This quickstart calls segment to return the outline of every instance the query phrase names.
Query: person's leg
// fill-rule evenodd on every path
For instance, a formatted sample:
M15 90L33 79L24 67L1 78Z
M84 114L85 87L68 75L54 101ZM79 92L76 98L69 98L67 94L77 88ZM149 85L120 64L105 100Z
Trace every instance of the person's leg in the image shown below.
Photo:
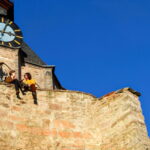
M15 81L18 87L24 96L25 95L26 95L23 90L22 87L21 82L20 81L16 79Z
M22 99L21 98L19 94L20 92L19 93L19 88L20 84L19 86L19 81L16 79L11 82L11 83L15 85L16 95L18 99Z
M34 104L38 105L37 98L36 88L34 84L33 83L30 87L30 91L31 90L34 101Z
M22 86L23 90L24 93L30 91L30 89L28 85L24 83L21 83L21 88Z
M34 100L34 104L38 105L37 98L37 93L36 92L32 92L32 95Z

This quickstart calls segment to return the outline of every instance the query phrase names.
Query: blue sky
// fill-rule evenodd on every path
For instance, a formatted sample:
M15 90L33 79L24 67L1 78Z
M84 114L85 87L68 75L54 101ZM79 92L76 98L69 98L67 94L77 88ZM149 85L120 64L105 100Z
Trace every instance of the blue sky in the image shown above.
M150 103L150 29L150 0L78 0L15 0L15 22L19 25L22 30L24 35L24 39L45 62L50 65L56 65L56 73L63 86L68 89L82 91L94 94L98 97L121 88L130 87L142 93L140 99L149 133L150 133L150 113L149 109Z

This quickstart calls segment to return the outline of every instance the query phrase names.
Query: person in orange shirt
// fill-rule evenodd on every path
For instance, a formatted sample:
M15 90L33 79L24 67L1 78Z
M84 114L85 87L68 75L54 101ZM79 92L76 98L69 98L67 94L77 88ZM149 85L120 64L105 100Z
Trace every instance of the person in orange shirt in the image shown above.
M37 98L36 86L36 82L33 78L32 80L32 77L30 73L25 73L23 82L24 92L31 91L32 93L33 98L34 100L34 104L38 105Z
M21 91L23 95L25 95L24 91L22 89L20 81L16 78L16 72L13 70L12 69L9 73L9 77L8 75L5 79L6 84L7 83L14 84L15 85L16 95L18 99L22 99L21 98L19 94L20 92L18 91Z

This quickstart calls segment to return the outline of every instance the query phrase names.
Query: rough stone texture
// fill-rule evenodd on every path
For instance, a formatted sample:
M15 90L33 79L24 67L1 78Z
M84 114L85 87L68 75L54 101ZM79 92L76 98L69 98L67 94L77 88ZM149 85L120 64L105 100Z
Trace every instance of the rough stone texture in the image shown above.
M1 118L0 123L0 150L150 150L150 141L148 137L146 128L141 110L140 103L137 96L125 89L120 92L114 92L99 99L89 94L73 91L38 91L39 107L33 104L31 93L29 93L19 102L15 97L15 92L13 86L1 84L0 87L0 114Z
M19 50L17 49L13 49L2 47L0 45L0 62L2 62L6 64L7 65L3 65L3 70L8 74L10 70L15 70L16 72L17 77L21 79L20 76L23 78L24 73L29 72L31 73L33 77L37 82L41 89L53 89L53 78L52 67L44 67L31 64L27 63L26 62L24 66L21 66L21 63L19 59Z
M18 53L19 50L17 49L13 49L13 50L9 48L1 47L0 48L0 62L3 62L7 65L13 70L16 70L17 76L18 78L20 70L19 64ZM8 71L10 71L9 69Z
M34 65L27 63L25 63L25 66L22 66L22 77L23 79L23 75L27 72L30 72L32 74L33 78L35 78L37 82L40 87L40 88L45 89L53 89L53 82L52 77L53 79L52 74L52 68L46 68Z

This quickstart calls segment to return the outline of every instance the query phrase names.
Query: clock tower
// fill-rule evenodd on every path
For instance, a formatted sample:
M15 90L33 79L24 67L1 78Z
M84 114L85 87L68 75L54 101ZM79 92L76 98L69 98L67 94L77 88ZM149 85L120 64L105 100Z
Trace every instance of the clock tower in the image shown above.
M13 22L14 20L14 6L13 2L12 2L8 0L0 0L0 80L3 80L3 75L7 75L9 71L11 69L16 71L18 79L19 77L20 79L21 67L19 61L19 46L18 48L14 46L12 42L14 41L16 36L14 30L15 30L16 26ZM11 48L12 46L13 48L13 49ZM15 28L14 27L15 25ZM21 47L21 44L20 45Z
M15 70L19 79L23 78L24 73L29 72L32 74L33 78L35 78L37 82L41 89L63 89L63 88L60 83L54 72L55 72L55 66L49 65L46 64L24 41L22 31L14 21L14 5L12 1L8 0L0 0L0 81L4 80L5 76L7 76L9 71L11 70Z

